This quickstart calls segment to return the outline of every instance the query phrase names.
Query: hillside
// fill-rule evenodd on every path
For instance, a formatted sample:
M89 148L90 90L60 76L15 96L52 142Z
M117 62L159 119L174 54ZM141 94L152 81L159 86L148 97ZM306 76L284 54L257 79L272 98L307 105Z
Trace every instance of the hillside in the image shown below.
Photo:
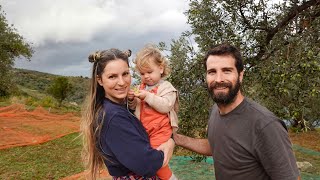
M19 89L18 89L22 94L39 98L41 98L49 95L46 90L47 90L48 86L52 83L55 78L59 77L59 75L54 75L52 74L35 71L15 68L13 71L14 76L13 77L13 82L17 85ZM71 102L75 102L80 105L83 101L88 91L89 85L89 78L85 77L77 76L78 77L72 76L66 76L71 84L72 84L74 92L66 99L66 101Z

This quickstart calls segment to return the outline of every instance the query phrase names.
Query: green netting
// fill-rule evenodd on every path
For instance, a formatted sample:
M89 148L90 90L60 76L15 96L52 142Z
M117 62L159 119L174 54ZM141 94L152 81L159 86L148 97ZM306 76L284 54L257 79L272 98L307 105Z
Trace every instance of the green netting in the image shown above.
M298 145L293 145L293 148L294 150L302 152L302 153L314 156L320 156L320 152L305 148Z
M190 157L182 156L174 156L170 161L170 167L174 173L179 179L180 180L196 180L194 179L201 180L214 179L213 162L212 158L207 158L205 162L204 161L200 162L194 162Z
M206 180L210 179L214 180L213 160L212 158L208 158L204 161L200 162L194 162L190 157L182 156L175 156L171 159L170 163L170 167L174 173L179 179L180 180ZM302 172L304 173L301 174L302 180L320 180L320 176L314 175L307 173ZM311 150L309 150L298 146L294 146L294 148L299 148L299 150L303 150L307 152L308 153L315 153ZM319 153L320 152L316 152L315 154Z
M303 173L301 174L302 180L320 180L320 176L313 175L308 173Z

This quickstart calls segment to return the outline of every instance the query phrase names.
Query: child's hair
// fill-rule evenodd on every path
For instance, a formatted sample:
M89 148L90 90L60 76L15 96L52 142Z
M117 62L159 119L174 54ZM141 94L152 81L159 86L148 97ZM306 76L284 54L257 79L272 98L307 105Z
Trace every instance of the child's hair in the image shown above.
M163 72L161 75L162 78L167 76L170 74L171 70L169 66L169 64L166 58L162 55L160 51L156 46L151 44L147 44L145 47L138 52L136 58L134 62L136 64L135 69L139 71L140 71L146 68L149 68L150 66L151 61L153 61L156 65L161 66L163 66L164 71Z

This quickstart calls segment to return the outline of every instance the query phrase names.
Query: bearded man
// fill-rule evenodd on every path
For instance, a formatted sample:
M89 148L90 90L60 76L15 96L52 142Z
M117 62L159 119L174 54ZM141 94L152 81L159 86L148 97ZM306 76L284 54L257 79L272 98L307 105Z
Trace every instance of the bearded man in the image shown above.
M269 110L257 103L243 96L240 89L244 74L242 57L237 48L228 44L221 44L209 50L204 59L204 63L206 71L206 81L210 95L215 103L212 109L208 123L208 139L197 139L179 134L174 134L174 139L176 144L185 148L204 155L213 156L214 162L215 174L216 180L295 180L300 179L300 175L285 124Z

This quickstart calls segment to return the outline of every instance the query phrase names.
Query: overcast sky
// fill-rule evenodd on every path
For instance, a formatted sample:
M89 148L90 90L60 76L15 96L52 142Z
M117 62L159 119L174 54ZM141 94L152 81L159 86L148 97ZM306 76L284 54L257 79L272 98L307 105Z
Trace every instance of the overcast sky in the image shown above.
M87 59L88 55L93 51L111 48L118 48L122 50L131 49L134 54L147 43L157 43L161 41L168 43L173 39L177 39L182 33L190 28L186 23L187 19L183 13L188 9L188 0L0 0L0 4L5 12L9 24L13 24L19 33L29 42L31 42L35 52L30 62L23 59L16 60L15 67L19 68L35 70L54 74L72 76L89 76L91 69L91 65Z

